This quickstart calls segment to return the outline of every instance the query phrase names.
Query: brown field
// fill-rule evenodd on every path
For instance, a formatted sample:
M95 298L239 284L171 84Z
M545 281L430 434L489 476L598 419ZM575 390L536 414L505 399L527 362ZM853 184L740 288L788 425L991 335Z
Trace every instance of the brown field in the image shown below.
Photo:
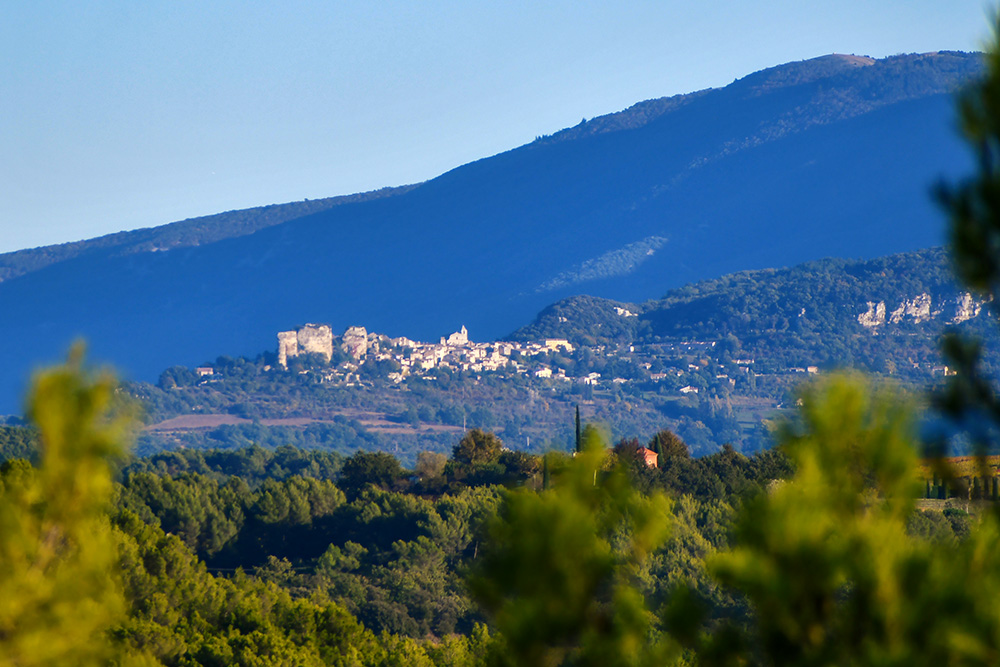
M985 461L981 461L978 457L973 456L953 457L945 458L943 463L958 477L967 477L980 476L984 475L983 463L986 467L985 475L994 476L1000 475L1000 455L985 456ZM934 462L928 459L923 459L920 464L919 469L921 479L931 479L934 474Z
M353 409L346 409L318 417L297 417L262 419L258 422L267 426L281 426L304 427L314 423L333 423L334 417L341 416L358 421L366 430L386 434L406 434L425 431L462 433L462 427L440 424L428 424L422 423L417 427L390 420L385 413L364 411ZM210 429L225 425L250 424L252 420L227 414L197 414L179 416L145 427L146 431L164 433Z

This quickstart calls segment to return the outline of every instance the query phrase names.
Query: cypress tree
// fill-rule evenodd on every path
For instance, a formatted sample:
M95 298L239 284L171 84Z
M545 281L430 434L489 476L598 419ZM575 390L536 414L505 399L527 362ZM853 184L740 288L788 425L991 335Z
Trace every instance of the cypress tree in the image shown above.
M575 450L578 454L581 451L582 435L579 405L576 405L575 420Z
M654 435L654 440L652 444L652 451L657 454L657 467L663 464L664 455L663 454L663 449L661 443L660 434L658 433Z

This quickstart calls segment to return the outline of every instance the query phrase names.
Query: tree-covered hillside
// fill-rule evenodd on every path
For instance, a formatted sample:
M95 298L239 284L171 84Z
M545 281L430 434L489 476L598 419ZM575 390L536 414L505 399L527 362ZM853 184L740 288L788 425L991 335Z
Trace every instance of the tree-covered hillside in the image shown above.
M858 320L860 314L867 312L868 303L884 302L889 310L922 294L930 295L932 316L926 321L935 325L954 319L960 291L953 278L946 253L939 248L863 261L840 259L826 259L783 269L771 269L733 274L669 291L663 298L644 304L642 320L649 323L644 335L696 337L763 334L797 329L821 334L860 333L864 331ZM905 314L896 325L910 331L919 322Z
M734 356L754 358L773 367L819 365L824 367L847 366L891 375L902 361L924 361L936 353L938 338L949 325L988 333L987 306L955 284L946 254L939 248L868 260L825 259L788 268L741 272L671 290L661 298L634 305L589 297L573 297L545 308L532 324L513 333L512 338L565 338L579 345L655 344L670 341L725 341Z
M663 298L636 305L580 295L544 308L534 322L508 337L521 344L483 342L438 349L440 360L428 366L414 362L415 350L378 333L368 333L369 351L355 359L343 349L341 336L333 336L330 360L318 354L301 354L281 366L273 347L247 357L222 356L200 362L200 370L175 365L162 371L157 383L127 382L124 389L143 404L146 427L138 442L142 454L180 448L200 449L292 446L349 455L356 451L390 451L411 466L419 451L448 452L465 427L496 431L516 448L534 452L570 448L577 405L588 420L606 425L614 437L649 436L664 425L679 433L699 456L729 444L747 453L767 446L772 421L790 409L794 388L809 376L847 367L886 376L918 391L937 384L953 372L939 351L939 339L948 328L990 335L989 306L958 288L950 277L947 259L939 248L871 260L821 260L786 269L743 272L669 291ZM481 359L499 354L500 364L485 370ZM544 339L568 339L572 346L547 346ZM989 352L986 369L995 368L996 354Z
M435 397L461 394L505 377L463 368L429 376L419 364L408 387L392 365L396 342L370 360L350 349L272 359L223 358L197 372L175 367L162 374L159 386L127 385L84 365L82 346L74 346L66 364L35 374L26 404L28 426L0 429L0 663L13 665L232 666L392 666L649 667L656 665L996 665L1000 656L1000 470L983 453L1000 445L1000 392L981 362L982 342L953 332L945 344L946 360L959 368L927 402L889 381L815 368L785 370L818 376L792 393L746 353L770 349L772 355L827 354L830 364L882 350L887 374L902 377L928 363L917 354L943 324L985 330L987 304L1000 298L1000 20L996 19L988 79L962 95L964 129L978 154L976 175L941 190L953 216L954 257L963 289L950 285L936 250L863 262L828 261L704 282L636 308L583 299L548 311L538 324L573 328L571 306L595 308L588 325L609 324L612 337L591 347L551 340L506 363L520 401L547 401L556 388L531 384L525 365L546 363L549 373L529 376L557 383L600 362L612 378L605 402L627 405L637 390L661 395L664 416L702 401L722 427L735 420L736 388L784 390L793 409L772 431L776 447L747 456L728 446L698 459L673 429L609 439L577 413L571 452L547 451L538 455L505 447L497 434L466 428L448 452L421 451L410 468L389 453L359 451L347 457L290 448L168 453L137 460L126 452L142 397L152 411L214 409L276 384L263 405L268 410L312 410L324 400L369 400L357 387ZM919 420L929 405L977 444L978 460L957 466L920 435ZM611 313L637 325L610 327Z
M637 339L639 321L636 316L643 311L643 306L619 302L592 296L580 295L561 300L548 306L540 312L532 323L517 330L506 337L512 340L529 341L550 338L564 338L576 345L618 345L631 343Z

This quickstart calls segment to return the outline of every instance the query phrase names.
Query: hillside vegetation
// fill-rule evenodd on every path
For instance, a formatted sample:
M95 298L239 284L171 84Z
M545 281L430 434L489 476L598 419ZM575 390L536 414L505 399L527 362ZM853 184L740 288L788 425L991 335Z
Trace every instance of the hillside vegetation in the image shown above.
M905 362L923 363L937 356L938 338L949 325L987 334L990 330L984 304L956 285L946 253L939 248L867 260L825 259L788 268L741 272L671 290L661 298L635 304L590 297L574 297L556 303L543 310L532 324L511 334L513 339L565 338L578 345L646 345L679 340L724 341L733 355L757 360L756 368L816 365L824 367L851 367L888 374L905 373ZM926 312L916 312L926 300ZM882 320L877 321L881 303Z

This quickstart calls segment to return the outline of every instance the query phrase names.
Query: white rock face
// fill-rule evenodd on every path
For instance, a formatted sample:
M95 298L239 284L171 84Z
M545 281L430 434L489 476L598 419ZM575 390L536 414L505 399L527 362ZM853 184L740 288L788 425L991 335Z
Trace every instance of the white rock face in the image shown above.
M342 337L341 349L356 360L360 359L366 355L368 350L368 335L365 327L359 326L352 326L347 329Z
M867 302L867 311L858 316L858 322L863 326L870 329L877 327L885 323L886 317L886 307L884 301L878 302Z
M956 299L956 308L954 317L950 321L951 324L956 324L978 317L981 311L982 303L976 301L969 292L959 295Z
M932 297L925 292L910 299L903 301L887 315L884 302L866 302L867 311L858 315L858 323L872 331L887 323L898 324L906 320L921 323L940 317L944 319L953 313L947 321L951 325L969 320L979 316L984 302L976 300L970 293L959 294L953 301L949 300L942 303L937 310L932 310Z
M931 317L931 298L929 294L923 293L910 300L904 300L890 315L888 320L892 323L899 323L906 317L910 317L917 323L928 321Z

